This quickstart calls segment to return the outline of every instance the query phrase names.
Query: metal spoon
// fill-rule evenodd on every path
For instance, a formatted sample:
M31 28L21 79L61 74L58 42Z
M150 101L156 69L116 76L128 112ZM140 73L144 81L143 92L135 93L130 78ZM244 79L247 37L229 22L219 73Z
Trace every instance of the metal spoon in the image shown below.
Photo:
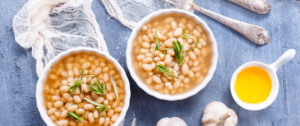
M267 0L227 0L229 1L237 4L241 6L250 10L259 14L265 14L271 11L272 9L272 8Z
M216 13L203 8L199 6L192 0L175 0L175 2L168 0L164 0L176 6L181 9L190 11L191 10L196 10L212 18L229 27L233 29L241 34L253 42L257 44L262 45L267 43L270 41L270 37L267 30L261 27L243 22L232 19Z

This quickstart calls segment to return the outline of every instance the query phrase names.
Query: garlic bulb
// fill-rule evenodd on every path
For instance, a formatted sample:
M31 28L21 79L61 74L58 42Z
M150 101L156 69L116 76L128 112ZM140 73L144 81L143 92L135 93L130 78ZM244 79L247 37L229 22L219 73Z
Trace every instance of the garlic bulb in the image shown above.
M222 125L227 126L236 126L238 121L238 118L234 110L230 109L224 104L221 102L215 101L210 103L204 108L203 113L202 121L203 125L204 126L218 126Z
M156 126L186 126L188 125L184 122L185 121L177 117L174 117L170 118L167 117L160 119L158 122Z

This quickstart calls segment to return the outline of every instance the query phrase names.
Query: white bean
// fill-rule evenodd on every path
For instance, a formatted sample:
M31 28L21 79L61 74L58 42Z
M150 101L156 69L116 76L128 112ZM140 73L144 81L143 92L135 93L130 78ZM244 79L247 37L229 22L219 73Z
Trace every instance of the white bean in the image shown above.
M140 53L147 54L145 53L149 53L149 49L140 49Z
M142 54L141 54L137 56L137 60L139 61L143 61L141 60L145 59L146 56Z
M76 105L71 105L68 107L68 111L73 111L73 112L78 109L78 106Z
M93 123L95 121L94 118L93 113L89 113L88 116L89 121Z
M153 62L153 59L149 57L144 59L143 58L143 63L149 63Z
M179 81L175 81L174 85L174 89L178 89L180 85L180 82Z
M183 82L187 84L188 83L190 82L190 79L188 78L184 78Z
M52 115L58 110L56 108L53 108L49 109L47 113L49 114L47 115Z
M185 76L187 74L189 69L187 65L188 64L183 64L182 67L182 72Z
M153 81L157 83L161 83L162 82L160 78L154 75L155 76L152 76Z
M194 71L189 70L188 74L189 76L189 77L193 78L195 76L193 72Z
M105 126L109 125L110 121L110 119L111 118L107 117L106 116L104 124Z
M68 77L74 77L74 72L72 70L68 70Z
M82 64L82 68L87 69L91 66L91 63L89 62L84 62L86 63Z
M169 39L164 42L164 46L168 48L172 48L173 46L173 42L172 44L173 40L174 39Z
M76 113L76 114L81 115L86 112L85 111L85 110L81 108L77 110Z
M199 31L195 30L193 30L193 32L194 36L199 37L197 36L201 36L200 35Z
M178 28L177 27L177 23L174 21L171 22L171 27L174 29Z
M97 119L99 116L99 112L98 111L94 111L94 115L93 113L95 119Z
M87 84L82 84L83 88L83 90L86 94L87 93L91 90L89 90Z
M153 87L157 90L162 89L164 86L164 84L162 83L161 84L157 84Z
M101 71L101 67L98 67L94 72L94 74L99 75Z
M113 99L113 98L110 94L106 94L106 98L107 100L112 101Z
M165 84L165 88L166 87L170 90L174 89L173 88L172 84L170 82L166 82Z
M99 124L101 125L104 124L105 120L104 116L103 118L102 116L99 120Z
M83 108L86 110L93 110L94 108L95 107L91 104L84 104Z
M74 96L74 98L73 98L75 103L80 103L81 102L81 98L78 96Z
M63 102L62 101L58 101L54 103L54 107L59 108L63 106Z
M114 113L114 110L112 109L110 109L107 114L108 117L112 117Z
M180 37L182 35L183 29L179 27L178 29L177 27L175 31L173 31L173 36L176 37Z
M68 114L68 110L64 110L63 112L62 110L61 117L63 118L67 117Z
M52 100L57 101L61 100L60 99L60 96L54 95L52 96Z
M142 68L147 71L152 71L152 67L151 64L144 64L143 63Z
M55 116L58 118L62 117L61 116L61 112L55 112Z
M145 31L149 28L147 26L143 25L142 28L143 31Z
M57 123L58 126L67 126L68 124L68 120L64 119L63 120L59 120Z
M201 56L201 51L197 48L196 47L193 51L195 54L199 56L200 54Z
M189 54L190 59L195 60L197 59L196 55L192 52L187 53Z
M145 42L150 42L150 39L147 37L149 36L143 35L142 38Z
M149 49L150 48L150 44L146 42L143 42L142 45L143 48Z
M112 116L111 121L114 122L118 119L119 115L117 114L116 114Z
M167 66L171 63L172 59L171 55L167 54L164 61L166 66Z
M169 49L171 50L166 50L168 51L166 52L172 56L174 56L175 53L173 49Z

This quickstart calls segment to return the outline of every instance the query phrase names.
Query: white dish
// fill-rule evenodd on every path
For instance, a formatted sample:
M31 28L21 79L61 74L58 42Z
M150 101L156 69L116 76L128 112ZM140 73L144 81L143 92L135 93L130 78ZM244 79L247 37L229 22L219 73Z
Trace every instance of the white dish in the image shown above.
M255 61L246 63L239 67L234 73L232 77L231 82L230 88L233 99L235 100L238 105L247 110L255 111L264 109L265 108L271 105L275 100L278 94L279 88L279 83L278 78L276 72L278 68L290 60L295 56L296 52L294 49L289 49L291 50L286 51L279 59L272 64L271 65L267 65L267 64ZM234 88L237 76L240 72L242 70L249 67L258 67L263 69L267 72L271 78L272 84L272 88L270 94L266 100L260 103L254 104L247 103L240 100L235 91L235 88Z
M129 39L128 42L126 54L128 68L129 70L131 75L139 87L145 91L147 93L159 99L171 101L180 100L185 99L192 96L196 94L204 88L212 78L217 65L218 52L217 51L217 45L216 41L212 32L205 22L199 18L199 17L194 14L187 11L175 9L166 9L164 10L157 11L153 13L152 13L141 20L133 30ZM197 86L192 90L185 93L184 94L172 95L161 94L151 89L144 83L143 83L137 75L132 65L132 60L131 53L133 48L133 42L138 32L145 23L154 17L155 17L164 13L172 13L170 12L174 12L187 15L188 16L193 18L201 24L205 30L209 35L209 37L212 43L213 57L211 66L207 75L202 82L202 83Z
M131 93L130 90L130 84L124 70L118 62L112 57L108 54L100 51L96 49L91 48L79 47L80 48L76 48L70 49L61 53L51 60L46 66L43 70L39 79L37 83L36 90L36 98L37 106L41 116L45 123L49 126L53 126L55 125L48 115L44 104L44 93L43 95L44 84L43 84L48 72L54 63L56 62L63 57L73 52L78 52L83 51L94 52L105 57L113 63L120 72L120 74L121 74L125 84L125 90L126 94L124 104L124 106L120 115L116 121L113 125L114 126L118 126L125 117L127 111L129 107Z

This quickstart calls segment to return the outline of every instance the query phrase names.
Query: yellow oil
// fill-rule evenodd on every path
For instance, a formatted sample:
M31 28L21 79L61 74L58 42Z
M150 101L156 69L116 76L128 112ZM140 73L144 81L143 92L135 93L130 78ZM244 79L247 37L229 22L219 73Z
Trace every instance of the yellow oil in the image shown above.
M237 76L237 78L235 84L235 90L238 97L243 101L247 103L251 103L253 104L262 102L266 100L270 94L272 87L272 82L270 77L268 73L264 69L257 67L250 67L243 69Z

